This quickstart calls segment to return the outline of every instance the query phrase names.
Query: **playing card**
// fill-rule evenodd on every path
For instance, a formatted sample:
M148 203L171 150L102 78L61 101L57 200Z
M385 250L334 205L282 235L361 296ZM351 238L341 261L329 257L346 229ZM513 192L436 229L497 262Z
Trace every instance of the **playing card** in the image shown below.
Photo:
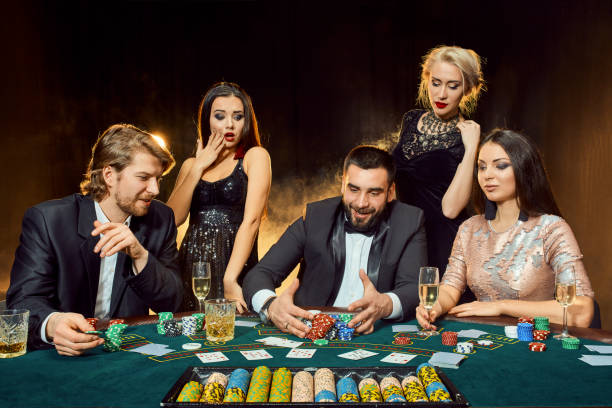
M208 363L224 361L228 361L230 359L221 352L211 352L209 353L196 353L195 355L204 363Z
M391 353L379 361L383 362L399 364L405 364L409 361L416 357L416 355L395 352Z
M173 349L169 349L167 345L163 344L156 344L150 343L152 344L148 344L135 348L127 350L131 352L136 352L149 355L161 356L174 351Z
M262 322L243 320L235 320L235 326L249 327L253 327L261 323Z
M350 352L349 352L338 355L338 357L354 360L358 360L366 358L375 355L379 354L378 353L365 350L355 350Z
M246 351L240 351L241 354L248 360L256 360L273 358L274 357L265 350L248 350Z
M472 329L468 329L470 330L462 330L458 332L457 336L460 337L477 338L483 335L488 333L480 330Z
M403 324L401 325L393 325L392 327L392 331L395 332L417 332L419 328L415 325L411 325Z
M295 348L301 346L305 342L300 342L287 339L278 337L267 337L265 338L256 340L254 341L262 342L267 345L272 346L282 347Z
M286 356L288 358L312 358L313 356L316 351L316 349L304 349L292 348Z

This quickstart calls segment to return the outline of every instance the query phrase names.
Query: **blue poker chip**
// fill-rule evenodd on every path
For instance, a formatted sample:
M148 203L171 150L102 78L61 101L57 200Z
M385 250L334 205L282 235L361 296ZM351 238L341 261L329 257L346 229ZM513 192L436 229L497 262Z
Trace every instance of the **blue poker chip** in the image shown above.
M517 330L518 340L523 341L533 341L533 325L529 323L518 323L517 328Z

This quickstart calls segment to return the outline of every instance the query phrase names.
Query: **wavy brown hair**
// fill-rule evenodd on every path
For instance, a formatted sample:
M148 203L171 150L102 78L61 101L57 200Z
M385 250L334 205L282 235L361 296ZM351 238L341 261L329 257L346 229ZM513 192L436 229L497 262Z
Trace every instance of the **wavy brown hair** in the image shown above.
M115 124L106 129L99 137L92 149L92 156L83 180L80 184L81 192L86 195L90 195L96 201L102 200L108 193L108 188L103 178L102 171L104 167L112 166L116 171L120 172L131 163L135 153L140 152L149 153L161 161L164 175L168 173L175 164L175 160L167 148L163 146L149 133L129 124Z

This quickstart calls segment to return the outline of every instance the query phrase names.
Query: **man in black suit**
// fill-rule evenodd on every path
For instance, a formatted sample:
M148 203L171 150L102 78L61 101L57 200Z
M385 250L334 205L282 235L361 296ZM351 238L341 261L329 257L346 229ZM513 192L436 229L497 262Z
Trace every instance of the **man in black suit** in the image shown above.
M174 311L179 307L182 296L182 288L177 260L176 231L172 210L153 199L159 192L159 179L174 166L173 155L150 134L129 125L113 125L101 135L93 148L91 161L81 187L82 193L42 203L28 209L24 216L19 246L16 251L7 298L8 307L30 310L28 345L32 348L55 346L60 355L77 355L104 342L98 336L83 333L91 328L83 316L105 318L147 314L149 308L158 311Z
M418 302L418 277L419 267L426 265L426 242L423 213L420 209L395 201L394 186L395 168L392 158L387 152L371 146L358 146L351 151L344 161L342 188L342 196L308 204L304 216L293 223L259 263L247 273L243 285L244 298L265 322L270 321L282 330L303 338L309 330L298 318L312 319L313 315L296 306L329 306L348 307L349 311L358 311L348 326L360 333L372 333L374 323L381 318L404 320L413 316ZM289 274L299 261L301 263L298 278L277 298L274 291Z

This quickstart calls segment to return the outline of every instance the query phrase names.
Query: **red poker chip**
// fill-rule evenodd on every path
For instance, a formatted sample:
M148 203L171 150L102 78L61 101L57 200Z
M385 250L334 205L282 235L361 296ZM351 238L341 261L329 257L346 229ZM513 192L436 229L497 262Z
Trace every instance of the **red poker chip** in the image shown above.
M95 318L88 318L86 319L90 325L93 329L93 330L97 330L97 324L99 319Z
M400 345L404 345L411 344L411 339L408 337L402 336L400 337L396 337L394 341L394 343Z
M109 327L116 324L125 324L125 320L123 319L114 319L109 321Z
M453 346L457 344L457 340L458 336L457 337L457 332L453 332L450 331L446 332L442 332L441 336L441 340L443 345Z
M529 323L533 325L534 325L534 319L530 317L519 317L518 319L518 323Z
M530 342L529 345L529 350L536 352L542 352L546 350L546 344L538 342Z

